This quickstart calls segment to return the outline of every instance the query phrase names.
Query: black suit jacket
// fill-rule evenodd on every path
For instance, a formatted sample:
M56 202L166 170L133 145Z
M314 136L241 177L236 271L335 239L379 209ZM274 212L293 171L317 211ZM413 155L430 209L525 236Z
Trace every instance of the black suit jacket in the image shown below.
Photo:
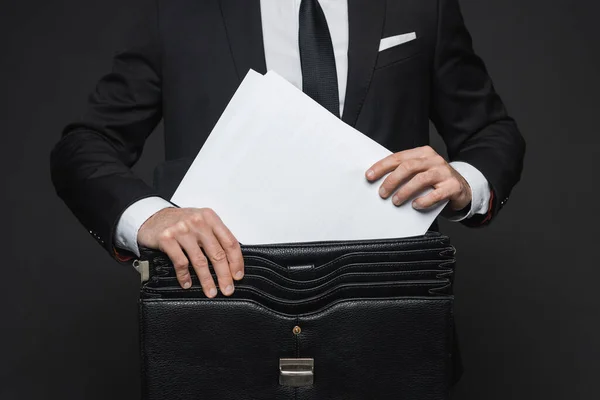
M115 226L123 211L134 202L148 196L159 195L169 199L249 68L266 73L259 0L147 0L142 11L147 18L130 46L115 56L112 71L101 79L90 97L86 114L79 120L68 125L51 155L52 178L58 193L89 232L114 256L113 237ZM464 24L457 0L348 0L349 16L348 78L343 121L395 152L428 144L429 119L433 122L445 141L450 159L468 162L482 172L492 187L494 200L488 218L472 218L464 223L474 226L489 222L503 206L520 177L525 144L513 119L509 117L480 58L474 53L470 36ZM164 119L166 162L156 168L153 188L131 173L130 167L140 158L145 140L162 118ZM416 40L379 52L381 38L415 31Z

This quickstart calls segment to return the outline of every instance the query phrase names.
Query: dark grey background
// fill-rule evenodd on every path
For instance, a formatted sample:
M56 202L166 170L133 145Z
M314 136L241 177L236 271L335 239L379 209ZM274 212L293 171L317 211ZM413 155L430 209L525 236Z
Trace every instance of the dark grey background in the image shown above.
M600 323L598 236L594 228L598 225L598 160L600 156L596 118L600 110L600 43L597 2L564 0L462 0L463 11L477 51L483 56L498 89L529 143L524 176L498 219L487 229L472 230L443 221L442 228L458 249L458 274L456 282L456 313L466 369L455 399L600 399ZM0 399L139 399L137 320L138 273L111 260L54 194L49 177L49 152L64 125L82 111L85 99L98 77L109 69L112 56L136 8L122 0L2 1L0 11L0 96L2 196L2 266L0 272L1 298ZM152 166L162 160L162 128L151 137L137 171L149 180ZM441 143L434 134L434 143L441 149Z

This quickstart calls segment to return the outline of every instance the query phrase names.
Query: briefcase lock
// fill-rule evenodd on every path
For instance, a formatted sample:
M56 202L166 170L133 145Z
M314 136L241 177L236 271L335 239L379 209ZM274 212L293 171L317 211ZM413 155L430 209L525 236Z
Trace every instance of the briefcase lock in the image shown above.
M297 387L309 386L313 384L314 378L314 358L281 358L279 364L280 372L279 383L284 386Z

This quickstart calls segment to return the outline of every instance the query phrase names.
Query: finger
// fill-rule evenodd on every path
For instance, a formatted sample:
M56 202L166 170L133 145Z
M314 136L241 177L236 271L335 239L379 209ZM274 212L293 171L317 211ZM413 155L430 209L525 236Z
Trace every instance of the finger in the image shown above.
M418 173L426 171L434 166L434 160L431 158L417 158L404 161L391 173L385 179L380 187L379 193L382 198L387 198L403 183L408 181Z
M217 294L217 290L209 268L208 260L207 260L202 251L195 236L191 235L186 235L178 239L181 246L187 254L196 274L198 277L204 293L208 298L214 298Z
M394 195L392 201L398 207L408 200L414 197L426 189L435 185L441 182L441 175L439 169L431 169L417 174L400 188Z
M199 238L201 245L209 259L218 278L219 287L224 295L228 296L232 294L234 290L233 281L230 270L227 254L221 246L211 229L211 232L202 231Z
M213 226L213 232L219 243L226 253L231 275L236 280L241 280L244 275L244 262L239 242L222 221L217 216L218 220Z
M178 282L182 288L189 289L192 285L191 277L188 270L189 262L186 256L182 250L178 242L173 238L159 240L159 249L167 255L173 264Z
M435 186L435 190L424 196L418 198L413 201L413 207L416 209L425 209L433 206L442 201L448 200L453 201L453 198L461 192L462 187L458 181L451 179L447 179Z
M374 181L380 178L386 174L394 170L403 162L412 159L427 157L429 155L437 154L430 146L425 146L406 150L392 154L377 162L366 171L366 176L369 181Z
M449 200L451 193L447 187L438 187L426 195L419 197L412 202L412 207L418 210L423 210L434 206L443 201Z

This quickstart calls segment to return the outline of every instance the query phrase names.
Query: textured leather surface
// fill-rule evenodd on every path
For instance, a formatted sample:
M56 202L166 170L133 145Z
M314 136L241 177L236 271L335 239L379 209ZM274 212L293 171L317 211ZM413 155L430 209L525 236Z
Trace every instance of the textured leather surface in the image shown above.
M144 399L340 399L446 399L451 380L453 339L452 297L453 249L447 238L436 232L424 236L404 239L242 246L246 267L246 275L230 298L220 295L215 299L206 299L197 282L191 290L182 290L173 276L173 267L163 253L142 248L142 259L150 260L150 280L142 286L140 301L140 322ZM308 358L315 359L314 381L311 386L295 388L279 385L279 358Z

